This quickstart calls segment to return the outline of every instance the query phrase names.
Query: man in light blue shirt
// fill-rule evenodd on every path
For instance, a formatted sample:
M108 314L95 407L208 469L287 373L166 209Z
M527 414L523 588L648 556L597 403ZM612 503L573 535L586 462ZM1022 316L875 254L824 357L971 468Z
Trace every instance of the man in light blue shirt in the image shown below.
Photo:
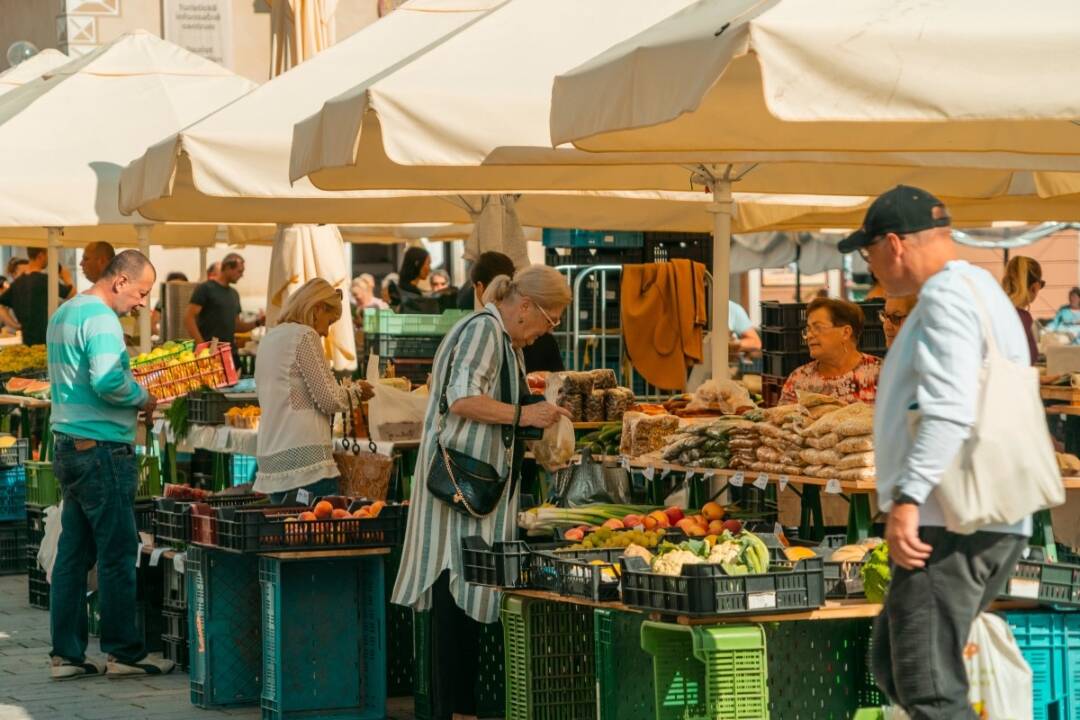
M957 259L946 208L937 198L918 188L899 186L879 197L869 208L862 228L841 242L841 252L859 251L890 296L918 295L918 302L892 344L879 377L874 424L879 507L888 515L886 534L894 572L883 610L875 623L873 669L879 687L915 720L958 720L978 718L968 702L968 684L963 654L974 619L1001 593L1031 533L1030 517L1012 526L987 526L968 536L948 532L935 490L947 468L951 465L974 427L985 341L979 319L978 301L986 308L1000 353L1014 362L1030 362L1026 339L1015 309L990 273Z

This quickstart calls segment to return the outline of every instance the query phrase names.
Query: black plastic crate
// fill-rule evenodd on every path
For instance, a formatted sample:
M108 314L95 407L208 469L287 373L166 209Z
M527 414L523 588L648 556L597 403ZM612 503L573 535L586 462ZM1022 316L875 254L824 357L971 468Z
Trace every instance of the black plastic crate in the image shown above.
M664 232L646 232L644 236L645 252L645 262L666 262L678 259L684 259L702 263L708 268L712 267L713 240L710 233Z
M191 541L191 517L189 509L194 502L204 503L212 507L240 507L267 500L266 496L258 493L246 493L233 495L217 495L198 500L190 500L174 498L158 498L154 500L154 519L153 532L156 546L170 545L176 547L184 546Z
M394 359L400 358L427 359L433 358L444 337L440 335L433 336L409 335L392 335L372 333L365 335L365 356L376 354L382 357Z
M255 552L382 547L392 547L403 542L408 507L387 505L376 518L349 518L306 521L291 518L307 508L277 509L218 508L213 511L216 516L216 547L236 552ZM200 542L200 536L193 525L193 542Z
M805 340L802 336L802 328L785 328L763 327L761 330L762 348L764 352L805 352L806 346Z
M16 440L15 444L0 450L0 468L6 468L18 466L24 464L29 457L29 440L25 438L21 438Z
M179 669L186 671L189 668L188 639L179 639L173 638L163 635L161 639L162 647L162 655L165 659L173 661Z
M163 587L162 598L163 606L166 610L183 611L187 608L187 597L185 575L184 571L177 571L175 566L171 560L165 560L165 566L163 570Z
M806 324L806 303L781 303L777 301L762 301L761 306L761 327L784 329L801 330Z
M167 609L163 609L161 613L162 621L162 635L176 639L182 639L186 640L188 636L187 629L187 612Z
M134 510L136 521L136 527L138 532L153 535L154 529L154 516L155 510L153 501L139 501L134 504Z
M795 611L820 607L825 599L823 562L819 557L800 561L792 568L773 565L768 573L735 576L727 575L720 566L711 564L685 565L680 576L670 576L653 573L643 558L624 558L622 567L623 601L627 606L673 615L699 616L774 613Z
M20 574L26 571L27 544L27 528L22 522L0 524L0 575Z
M219 425L224 424L227 411L235 407L241 407L251 405L258 405L257 395L252 394L242 397L234 397L219 392L209 391L190 392L187 397L188 409L188 421L193 424L212 425Z
M883 325L879 314L884 310L885 300L871 300L857 303L862 309L864 314L864 328L879 328Z
M529 586L529 574L531 559L531 551L529 545L520 541L496 542L490 545L481 536L470 536L462 539L462 558L466 582L480 585L509 588L524 588Z
M1020 559L1009 580L1003 593L1003 597L1019 599L1036 600L1042 603L1065 606L1080 607L1080 558L1059 545L1058 550L1059 562L1049 562L1042 548L1032 546L1027 552L1027 557Z
M590 550L557 550L533 552L529 579L531 587L553 591L562 595L579 597L595 601L615 601L619 599L620 560L625 548L606 548ZM601 560L601 564L594 563Z
M871 354L883 353L886 349L886 339L884 329L879 325L874 327L869 326L865 327L859 343L859 349L863 352Z
M763 352L762 357L764 374L772 376L786 377L799 367L810 362L811 358L808 352L804 350L796 352Z
M565 248L549 248L545 248L545 264L552 267L638 264L648 261L643 248L591 248L587 247Z
M44 535L44 508L36 505L27 505L26 529L27 529L26 543L39 548Z
M50 585L47 580L45 571L36 568L36 561L34 567L28 569L28 598L30 606L35 608L48 610L50 606Z

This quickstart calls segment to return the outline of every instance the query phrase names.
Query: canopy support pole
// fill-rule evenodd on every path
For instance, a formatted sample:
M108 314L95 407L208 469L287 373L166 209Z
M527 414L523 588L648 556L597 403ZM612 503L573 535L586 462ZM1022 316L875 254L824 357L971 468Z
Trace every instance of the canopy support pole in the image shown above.
M47 269L48 287L47 302L48 316L50 317L57 311L59 304L59 252L61 245L61 230L57 227L48 227L47 232Z
M208 249L205 245L198 248L199 266L199 281L204 282L208 279L207 272Z
M138 318L139 340L139 353L145 353L151 351L151 335L152 331L151 320L151 308L147 306L139 309ZM151 229L149 225L137 225L138 250L149 259L150 255L150 235Z
M713 195L713 202L706 208L713 216L712 316L711 347L712 364L711 375L714 379L728 379L729 325L730 259L731 227L733 209L730 173L732 167L728 166L722 177L709 176L708 183Z

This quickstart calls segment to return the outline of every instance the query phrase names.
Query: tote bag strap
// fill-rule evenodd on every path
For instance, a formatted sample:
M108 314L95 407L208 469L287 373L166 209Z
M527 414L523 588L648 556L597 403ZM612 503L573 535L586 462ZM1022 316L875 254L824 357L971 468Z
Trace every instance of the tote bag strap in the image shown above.
M975 300L976 312L978 316L983 337L984 349L987 360L992 360L997 359L1000 355L996 337L989 316L986 306L974 282L964 274L963 279L970 289Z

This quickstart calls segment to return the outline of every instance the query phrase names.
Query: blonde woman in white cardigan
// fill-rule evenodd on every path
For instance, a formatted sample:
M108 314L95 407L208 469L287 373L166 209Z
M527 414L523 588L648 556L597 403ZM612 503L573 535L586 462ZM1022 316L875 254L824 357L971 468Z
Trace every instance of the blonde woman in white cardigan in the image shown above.
M323 351L323 339L344 311L342 293L323 279L313 279L302 286L287 299L277 323L259 343L255 377L261 412L257 448L258 469L254 489L277 499L289 491L303 488L315 496L338 494L340 473L333 457L332 425L335 413L346 411L371 397L371 388L364 382L352 388L344 388L335 380Z

